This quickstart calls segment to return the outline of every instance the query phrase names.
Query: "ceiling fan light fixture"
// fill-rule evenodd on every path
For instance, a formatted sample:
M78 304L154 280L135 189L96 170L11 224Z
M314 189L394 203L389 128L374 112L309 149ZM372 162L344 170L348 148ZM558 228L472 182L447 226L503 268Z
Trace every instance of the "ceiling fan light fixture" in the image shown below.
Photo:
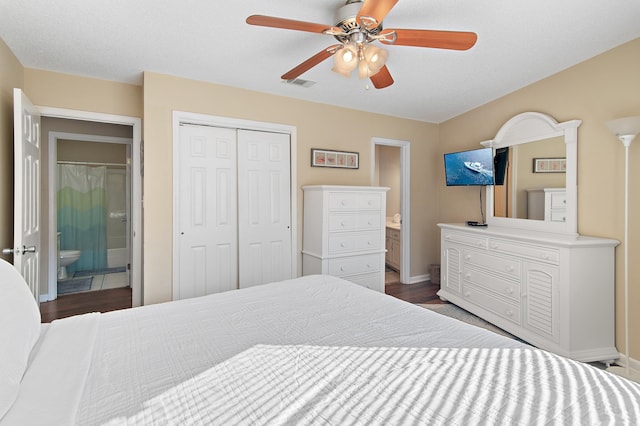
M380 71L380 70L386 63L388 56L388 52L374 45L368 45L364 51L364 57L370 71L370 75L373 75Z
M334 55L334 66L331 70L348 78L349 78L352 70L355 69L358 64L358 54L356 49L353 45L349 44L344 44Z

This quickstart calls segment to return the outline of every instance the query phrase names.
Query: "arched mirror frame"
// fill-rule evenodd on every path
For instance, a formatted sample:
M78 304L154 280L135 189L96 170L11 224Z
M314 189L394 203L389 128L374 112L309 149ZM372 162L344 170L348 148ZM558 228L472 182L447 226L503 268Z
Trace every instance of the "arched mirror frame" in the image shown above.
M494 217L494 195L493 186L488 186L486 200L487 221L489 225L535 231L574 235L578 236L577 229L577 130L582 120L575 120L559 123L549 115L536 112L526 112L515 116L506 122L498 132L493 140L482 142L483 146L495 149L517 145L540 140L563 136L566 147L566 191L567 209L565 222L554 222L513 218Z

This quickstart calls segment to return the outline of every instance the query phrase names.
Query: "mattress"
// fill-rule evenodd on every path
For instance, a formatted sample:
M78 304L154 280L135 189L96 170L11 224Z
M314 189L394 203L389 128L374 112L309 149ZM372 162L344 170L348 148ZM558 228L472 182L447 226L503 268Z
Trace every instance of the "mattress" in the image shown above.
M92 314L54 321L42 336L23 380L20 396L4 420L9 424L263 424L431 424L475 419L489 423L503 417L508 424L531 424L531 419L554 421L561 419L613 419L637 424L640 419L640 386L584 364L566 360L510 339L333 277L312 276L197 298L101 314ZM386 391L399 383L404 383L397 394ZM554 406L549 410L535 411L540 403ZM486 412L487 402L496 409Z

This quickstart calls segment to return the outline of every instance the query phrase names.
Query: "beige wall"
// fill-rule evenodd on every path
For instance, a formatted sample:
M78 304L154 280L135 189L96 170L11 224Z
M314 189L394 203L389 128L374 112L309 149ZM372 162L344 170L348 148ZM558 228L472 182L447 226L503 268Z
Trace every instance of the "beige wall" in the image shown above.
M581 234L615 238L622 241L624 236L624 150L622 144L606 129L605 122L612 119L640 114L640 38L441 124L440 129L441 152L478 147L479 142L492 139L503 124L514 115L527 111L546 112L560 122L579 118L583 122L578 131L578 227ZM630 350L632 358L640 359L640 261L640 225L631 220L629 248L630 254ZM467 211L478 211L477 190L465 188L445 188L443 178L443 167L439 164L440 171L437 179L440 221L459 222L470 218ZM620 351L624 351L623 249L621 244L616 251L616 345ZM631 146L630 153L630 218L640 216L640 168L636 167L640 160L640 146Z
M74 110L138 117L142 117L143 110L142 105L142 87L129 84L120 83L47 71L25 68L24 73L24 90L34 105L69 109Z
M0 248L13 247L13 117L13 87L21 88L23 84L23 67L4 42L0 38L0 168L0 206L4 206L0 210ZM7 260L12 262L12 256L3 256Z
M297 187L308 184L328 184L371 185L371 138L378 137L411 141L412 154L411 179L415 184L412 196L412 212L415 218L435 218L436 187L420 184L432 180L430 169L423 165L436 158L438 133L436 125L340 108L152 73L144 73L145 195L145 235L144 248L145 304L170 300L172 295L171 279L172 275L171 255L172 251L172 111L175 110L296 126L298 139L297 152ZM429 263L433 263L439 257L432 240L438 238L428 221L416 220L412 226L411 275L426 274ZM360 152L360 168L356 170L310 168L310 151L311 147L355 151ZM302 192L298 187L298 247L302 248Z

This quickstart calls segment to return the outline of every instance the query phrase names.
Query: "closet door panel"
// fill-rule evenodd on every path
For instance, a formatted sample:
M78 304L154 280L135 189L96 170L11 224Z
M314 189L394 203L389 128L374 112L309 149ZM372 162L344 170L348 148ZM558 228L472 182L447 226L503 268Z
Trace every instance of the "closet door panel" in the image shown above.
M202 126L180 126L180 167L178 203L176 210L179 226L177 237L179 241L179 278L177 298L185 298L225 291L237 288L237 178L236 132L233 130Z
M290 144L289 135L274 133L244 130L238 130L238 236L240 268L239 273L239 288L292 278L291 265L290 172Z

